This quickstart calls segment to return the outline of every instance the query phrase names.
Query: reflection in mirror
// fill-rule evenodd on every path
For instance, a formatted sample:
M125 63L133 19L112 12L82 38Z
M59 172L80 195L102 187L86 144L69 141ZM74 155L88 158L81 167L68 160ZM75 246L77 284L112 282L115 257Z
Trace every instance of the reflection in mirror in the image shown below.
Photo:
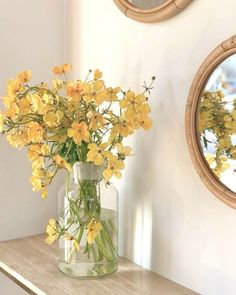
M138 8L144 9L148 9L155 8L164 4L167 0L128 0L128 2L129 2L133 5Z
M222 183L232 191L236 193L236 53L222 62L213 72L207 82L198 107L197 121L198 127L200 144L204 157L208 163L210 169L219 180Z

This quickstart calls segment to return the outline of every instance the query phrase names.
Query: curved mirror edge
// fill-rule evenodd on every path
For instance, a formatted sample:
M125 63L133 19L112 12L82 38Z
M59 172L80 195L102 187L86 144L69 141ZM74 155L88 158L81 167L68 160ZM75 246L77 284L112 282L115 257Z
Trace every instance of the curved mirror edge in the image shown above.
M169 0L127 0L128 2L137 8L144 9L150 9L158 7L166 3Z

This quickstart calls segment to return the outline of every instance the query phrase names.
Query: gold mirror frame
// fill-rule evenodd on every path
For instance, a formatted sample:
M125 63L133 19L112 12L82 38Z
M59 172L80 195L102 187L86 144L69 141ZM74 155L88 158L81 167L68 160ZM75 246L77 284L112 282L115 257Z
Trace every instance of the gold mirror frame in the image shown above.
M177 14L188 5L194 0L168 0L163 4L155 8L149 9L144 9L138 8L136 7L126 0L113 0L120 10L128 17L133 19L137 21L149 23L162 21L171 17Z
M186 110L185 121L186 137L190 154L194 165L200 177L205 184L212 193L218 198L226 204L233 208L236 208L236 194L227 187L217 179L215 175L211 172L201 151L201 148L197 132L196 119L198 108L199 100L207 82L210 76L220 63L221 63L230 56L236 53L236 36L234 36L229 39L221 43L206 59L201 66L196 75L192 83L187 103Z

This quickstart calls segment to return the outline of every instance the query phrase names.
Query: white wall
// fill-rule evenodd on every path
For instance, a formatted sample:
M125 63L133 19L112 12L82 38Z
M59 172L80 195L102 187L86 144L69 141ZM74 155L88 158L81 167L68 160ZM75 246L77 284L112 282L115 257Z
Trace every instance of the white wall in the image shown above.
M162 23L150 24L139 23L125 17L117 8L112 0L71 0L66 3L67 14L66 49L67 61L72 63L78 77L84 76L88 69L98 67L102 69L106 80L113 85L120 84L125 87L132 86L137 90L144 79L157 75L156 87L152 94L152 116L155 126L149 133L140 132L132 139L136 156L128 161L124 179L118 184L121 193L120 212L120 253L128 258L202 294L213 295L234 295L236 291L236 211L226 206L212 195L200 180L193 167L186 144L184 129L184 116L186 102L191 83L198 68L209 53L222 41L228 38L236 32L235 12L236 8L235 0L220 1L210 0L196 0L179 15Z
M1 42L0 49L0 92L3 96L7 79L15 76L17 72L30 68L33 72L33 82L39 82L43 80L48 80L52 77L51 72L51 68L55 65L63 62L63 38L64 33L63 12L63 0L0 0L0 38ZM0 140L0 240L11 239L18 237L44 232L48 218L55 215L57 210L56 200L57 194L57 185L51 188L51 193L48 200L43 201L39 195L32 192L31 185L28 180L31 173L31 167L26 157L26 153L22 151L17 151L10 147L2 137ZM21 294L18 288L11 284L1 276L0 279L0 294L6 295Z
M1 38L0 57L0 94L4 94L6 82L9 78L15 77L18 72L27 69L31 69L33 73L33 82L47 81L52 77L51 70L53 66L63 61L63 0L39 0L35 1L27 0L17 0L13 1L5 0L0 0L0 34ZM0 231L0 240L13 238L26 235L33 234L37 232L43 232L49 216L54 215L56 211L56 192L53 188L50 196L47 200L43 201L39 194L33 193L29 179L31 172L31 166L27 159L25 151L19 151L15 150L7 143L5 139L1 138L0 143L0 181L1 185L0 194L0 220L2 225Z

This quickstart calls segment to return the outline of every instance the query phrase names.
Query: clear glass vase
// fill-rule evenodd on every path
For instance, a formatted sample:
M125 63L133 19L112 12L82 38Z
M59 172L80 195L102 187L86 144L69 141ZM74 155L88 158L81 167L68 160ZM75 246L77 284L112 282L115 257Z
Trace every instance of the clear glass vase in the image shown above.
M72 173L68 173L66 177L65 184L61 189L59 195L59 223L62 235L59 239L59 248L60 252L59 269L64 273L70 276L83 278L100 277L114 272L118 269L117 248L118 243L117 238L117 225L118 193L114 186L105 182L102 178L103 167L88 163L83 163L79 162L74 165Z

